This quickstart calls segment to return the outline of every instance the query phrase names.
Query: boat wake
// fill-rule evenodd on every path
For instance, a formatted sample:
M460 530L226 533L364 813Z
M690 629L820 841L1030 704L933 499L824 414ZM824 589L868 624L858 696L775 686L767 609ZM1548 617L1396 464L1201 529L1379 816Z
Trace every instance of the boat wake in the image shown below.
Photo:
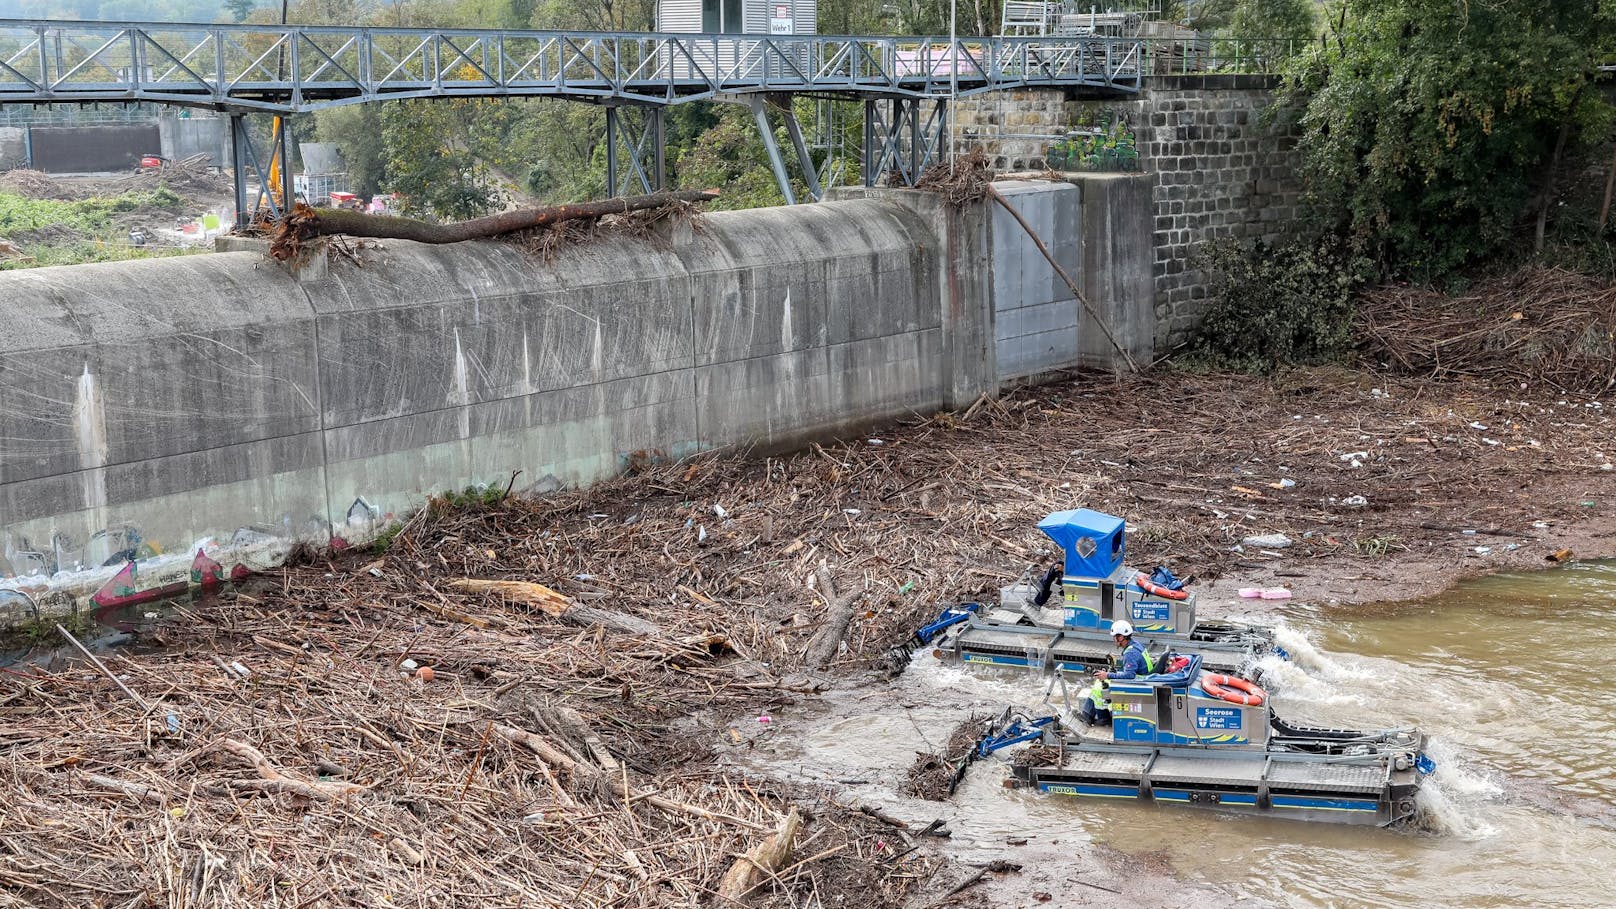
M1437 770L1426 779L1416 797L1416 813L1410 824L1410 829L1426 833L1469 840L1487 839L1500 832L1487 818L1494 816L1504 793L1502 785L1485 771L1464 759L1459 749L1441 738L1427 741L1426 752L1437 764Z

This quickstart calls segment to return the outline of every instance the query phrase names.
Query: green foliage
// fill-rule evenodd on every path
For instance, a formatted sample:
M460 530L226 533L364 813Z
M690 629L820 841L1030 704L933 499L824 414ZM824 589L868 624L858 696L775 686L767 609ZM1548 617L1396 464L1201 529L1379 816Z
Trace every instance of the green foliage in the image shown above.
M210 247L135 247L123 242L104 240L84 240L71 243L30 247L31 259L0 259L0 270L15 270L29 268L170 257L211 252Z
M447 491L430 499L429 507L435 515L460 510L476 510L490 508L498 505L506 499L506 487L498 485L478 485L468 487L458 491Z
M92 233L109 228L112 214L133 211L143 207L174 209L181 203L180 197L161 185L156 191L137 193L129 193L114 197L100 197L74 201L41 200L0 192L0 236L9 236L20 231L63 228L80 233Z
M381 530L372 543L372 550L378 554L382 554L388 551L404 528L404 523L395 521Z
M127 243L118 215L146 209L178 210L184 201L166 186L159 185L155 190L74 201L38 200L7 193L0 193L0 236L19 240L31 258L0 260L0 270L174 256L205 250L162 247L134 247ZM52 238L51 242L29 243L26 238L31 231Z
M494 203L495 191L487 160L475 151L482 137L478 134L490 128L497 102L477 98L396 103L381 110L382 136L387 151L385 173L389 188L402 194L406 211L435 214L446 219L461 220L485 214Z
M1130 172L1139 170L1140 162L1134 134L1119 111L1113 110L1097 111L1090 109L1081 114L1073 125L1076 134L1047 147L1046 156L1049 167L1059 170L1081 171Z
M1562 126L1591 136L1609 125L1609 102L1589 85L1610 39L1608 9L1596 16L1594 0L1499 0L1486 4L1431 0L1357 0L1337 19L1333 36L1293 60L1287 80L1287 101L1302 107L1303 147L1311 202L1326 224L1352 237L1393 271L1423 279L1440 277L1500 250L1540 189Z
M1295 240L1273 246L1260 242L1245 244L1229 241L1209 243L1202 252L1200 264L1211 274L1212 297L1192 343L1191 360L1215 367L1267 373L1282 364L1324 362L1339 358L1348 350L1353 293L1372 273L1368 262L1343 251L1327 241Z
M56 629L58 623L68 632L81 640L89 638L98 627L91 613L76 611L65 615L31 618L11 626L0 633L0 650L29 648L54 643L64 647L69 646Z
M1317 5L1311 0L1206 0L1194 5L1187 21L1196 28L1224 37L1247 39L1283 39L1303 44L1318 35Z
M723 109L716 124L704 132L677 160L678 186L687 189L722 188L722 195L708 207L718 209L735 209L784 204L784 200L750 115L742 109L731 106ZM803 188L793 188L801 196Z

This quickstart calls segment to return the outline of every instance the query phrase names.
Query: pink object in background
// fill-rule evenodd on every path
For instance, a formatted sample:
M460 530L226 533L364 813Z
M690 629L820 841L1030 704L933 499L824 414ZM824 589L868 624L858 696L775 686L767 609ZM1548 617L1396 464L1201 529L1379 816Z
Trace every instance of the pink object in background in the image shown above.
M1268 600L1279 600L1291 598L1292 592L1285 588L1239 588L1238 595L1243 598L1258 598Z

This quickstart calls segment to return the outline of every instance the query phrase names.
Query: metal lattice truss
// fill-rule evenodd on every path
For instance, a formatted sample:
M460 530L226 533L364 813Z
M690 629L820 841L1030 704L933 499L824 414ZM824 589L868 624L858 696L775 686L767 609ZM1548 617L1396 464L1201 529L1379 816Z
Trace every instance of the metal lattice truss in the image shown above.
M885 103L873 100L865 102L865 182L867 186L876 186L884 175L893 174L906 186L913 186L927 166L944 158L947 152L947 99L928 102L910 98L895 98Z
M606 111L607 188L611 196L662 191L666 179L665 148L665 108L646 105L625 106L607 105ZM623 168L625 151L627 166Z
M1131 92L1139 88L1143 47L1139 41L1102 38L928 38L577 33L443 29L78 22L0 19L0 103L71 103L145 101L239 111L299 112L351 103L408 98L548 96L590 101L663 105L724 95L760 92L812 92L854 97L927 97L1039 86Z

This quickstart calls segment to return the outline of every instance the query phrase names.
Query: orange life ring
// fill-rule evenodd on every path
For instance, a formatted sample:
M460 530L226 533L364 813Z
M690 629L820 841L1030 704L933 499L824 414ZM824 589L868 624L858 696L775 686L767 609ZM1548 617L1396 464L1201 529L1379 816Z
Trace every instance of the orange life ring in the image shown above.
M1135 580L1137 586L1151 594L1169 599L1182 601L1188 599L1188 593L1180 590L1176 591L1164 588L1151 582L1147 576L1142 573L1137 573Z
M1266 692L1254 683L1241 678L1220 674L1205 674L1200 681L1201 688L1209 696L1229 702L1250 706L1260 706L1266 701Z

